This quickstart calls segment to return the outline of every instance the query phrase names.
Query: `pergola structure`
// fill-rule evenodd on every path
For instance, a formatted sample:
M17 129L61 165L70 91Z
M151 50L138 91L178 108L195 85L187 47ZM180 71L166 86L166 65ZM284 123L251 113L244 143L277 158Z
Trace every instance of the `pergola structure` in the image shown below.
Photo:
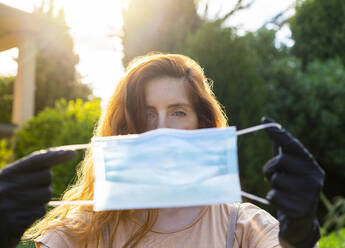
M0 3L0 52L16 47L19 49L17 64L18 62L18 69L16 79L14 85L12 120L13 125L0 124L0 137L8 136L12 134L15 126L19 126L26 120L34 115L35 76L36 64L36 56L35 37L42 32L48 32L53 28L57 28L58 24L47 18L34 14L22 11L12 7Z

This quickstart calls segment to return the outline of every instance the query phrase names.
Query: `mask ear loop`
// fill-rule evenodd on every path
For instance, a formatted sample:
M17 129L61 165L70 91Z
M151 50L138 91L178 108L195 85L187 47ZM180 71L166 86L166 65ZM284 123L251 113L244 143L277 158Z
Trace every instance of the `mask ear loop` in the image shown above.
M92 200L77 200L73 201L50 201L46 204L49 206L53 206L54 207L64 205L80 205L78 206L94 205L95 202ZM91 146L91 144L74 144L70 145L66 145L62 146L54 147L49 148L48 150L52 151L69 150L77 151L78 150L85 150L90 148Z
M276 127L280 129L281 129L281 125L280 125L276 123L266 123L268 124L263 124L240 130L236 132L237 137L238 136L254 132L271 127ZM264 204L269 205L269 201L261 197L242 191L241 190L241 194L242 196L247 198ZM279 153L281 153L281 147L279 147Z
M236 134L238 136L245 134L254 132L271 127L276 127L280 129L281 127L282 126L276 123L267 123L240 130L237 131ZM77 201L52 201L48 202L49 207L50 206L71 205L94 205L95 202L92 200L79 200L81 201L75 200ZM74 150L74 151L87 149L91 147L91 144L75 144L73 145L67 145L49 148L48 150L58 151L61 150ZM242 196L255 201L268 205L269 203L270 202L265 199L257 196L243 191L240 192ZM281 154L281 149L279 146L279 151Z
M55 206L53 207L64 205L80 205L78 206L94 205L95 202L92 200L77 200L73 201L49 201L47 205L50 206Z
M258 125L248 128L237 131L236 134L238 136L245 134L254 132L271 127L276 127L280 129L282 128L281 125L280 125L276 123L266 123L268 124L264 124Z
M72 150L74 151L81 150L85 150L91 147L91 144L75 144L71 145L67 145L55 147L52 147L47 150L52 151L68 150Z

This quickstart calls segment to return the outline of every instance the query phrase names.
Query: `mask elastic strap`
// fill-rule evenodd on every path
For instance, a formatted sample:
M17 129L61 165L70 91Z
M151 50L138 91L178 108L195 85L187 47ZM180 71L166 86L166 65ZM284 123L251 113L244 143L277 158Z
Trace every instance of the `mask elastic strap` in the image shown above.
M271 127L276 127L280 129L281 127L282 126L276 123L266 123L268 124L263 124L240 130L236 132L237 137L238 136L254 132ZM269 201L261 197L259 197L255 195L241 191L241 195L247 198L264 204L269 205Z
M263 124L259 125L244 129L240 130L237 131L236 134L238 136L249 133L254 132L271 127L276 127L280 129L281 129L281 125L280 125L276 123L266 123L268 124Z
M80 205L78 206L85 205L94 205L95 202L92 200L77 200L73 201L49 201L47 205L49 206L53 206L70 205Z
M66 150L71 150L75 151L80 150L85 150L91 147L91 144L74 144L70 145L65 145L56 147L52 147L47 150L49 150L53 151Z
M241 195L246 198L262 203L266 205L269 205L269 201L264 198L258 196L242 191L241 190Z

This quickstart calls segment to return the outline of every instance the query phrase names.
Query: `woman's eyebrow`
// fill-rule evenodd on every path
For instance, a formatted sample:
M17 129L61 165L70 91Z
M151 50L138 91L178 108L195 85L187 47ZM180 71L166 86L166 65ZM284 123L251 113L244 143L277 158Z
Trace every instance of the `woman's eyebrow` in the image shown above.
M190 107L191 105L187 103L174 103L176 104L172 104L168 105L168 108L179 107Z
M181 107L191 107L191 105L187 103L173 103L175 104L170 104L169 103L168 108ZM146 105L145 104L145 108L148 109L155 109L155 108L154 106Z
M155 109L155 107L149 105L145 105L145 108L148 109Z

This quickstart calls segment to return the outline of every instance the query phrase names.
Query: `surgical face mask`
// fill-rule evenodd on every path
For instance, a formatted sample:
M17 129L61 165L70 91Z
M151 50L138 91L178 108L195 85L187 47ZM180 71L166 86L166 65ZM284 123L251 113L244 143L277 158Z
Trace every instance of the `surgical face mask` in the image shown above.
M138 135L133 135L93 138L92 143L92 151L94 158L95 178L94 199L95 203L94 210L151 208L174 207L206 205L237 201L241 201L240 192L240 187L237 164L236 131L234 127L221 129L216 128L210 129L187 130L165 129L158 129Z
M264 203L268 203L263 199L241 191L238 169L237 148L237 136L278 124L265 124L243 130L237 131L235 127L221 128L213 128L193 130L158 129L141 134L133 135L102 137L93 138L91 144L94 163L95 180L94 185L94 201L52 202L50 205L73 204L93 204L95 211L123 209L178 207L208 205L224 203L241 202L241 195ZM84 148L88 145L75 145L73 146L64 146L57 149L71 149L76 150Z

